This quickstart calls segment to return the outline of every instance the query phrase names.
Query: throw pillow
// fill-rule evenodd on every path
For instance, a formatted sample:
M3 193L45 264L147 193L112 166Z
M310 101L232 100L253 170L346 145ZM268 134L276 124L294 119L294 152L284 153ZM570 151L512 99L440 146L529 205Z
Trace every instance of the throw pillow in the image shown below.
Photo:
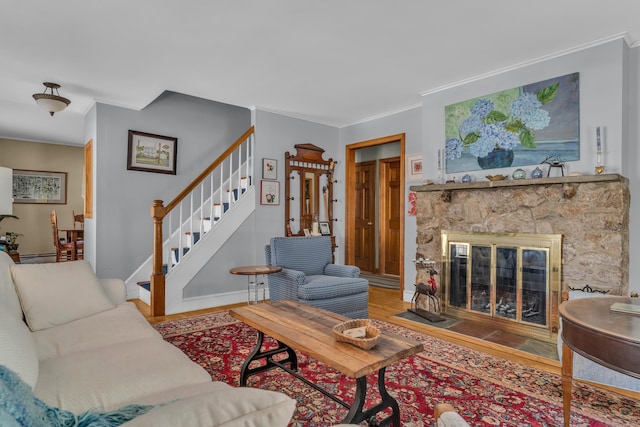
M10 266L13 279L27 323L32 331L46 329L111 309L115 306L109 299L102 289L99 281L88 261L77 261L58 263L30 264L18 264Z
M0 364L0 425L6 427L22 426L39 427L106 427L119 426L128 421L151 410L155 406L139 405L129 405L114 411L102 413L91 411L86 412L77 416L68 411L50 406L35 396L29 386L23 382L17 374L4 366Z
M32 335L27 326L23 321L0 309L0 364L5 366L17 373L24 382L28 384L31 388L35 387L38 378L39 370L39 363Z

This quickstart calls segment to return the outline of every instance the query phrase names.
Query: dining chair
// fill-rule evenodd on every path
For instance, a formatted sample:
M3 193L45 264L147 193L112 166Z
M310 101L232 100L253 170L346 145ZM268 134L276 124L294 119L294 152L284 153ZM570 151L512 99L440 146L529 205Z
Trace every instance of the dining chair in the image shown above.
M84 215L82 214L75 214L75 211L72 210L73 217L73 221L74 227L74 229L76 225L74 224L78 223L80 224L80 228L83 228L84 222Z
M53 243L56 249L56 262L69 261L76 259L77 253L76 242L69 242L65 240L61 241L58 228L56 211L53 209L50 215L50 219L52 227L53 237Z

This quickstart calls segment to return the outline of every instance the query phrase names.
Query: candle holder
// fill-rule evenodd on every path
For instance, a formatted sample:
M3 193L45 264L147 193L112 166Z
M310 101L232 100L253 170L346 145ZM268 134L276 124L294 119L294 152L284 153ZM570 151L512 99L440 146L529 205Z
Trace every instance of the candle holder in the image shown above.
M599 125L596 129L596 133L597 155L597 159L596 163L595 172L598 176L604 173L606 169L601 160L602 158L602 142L601 129Z
M606 169L604 165L602 165L602 154L600 150L598 150L597 153L597 159L595 169L595 174L600 175L604 173Z

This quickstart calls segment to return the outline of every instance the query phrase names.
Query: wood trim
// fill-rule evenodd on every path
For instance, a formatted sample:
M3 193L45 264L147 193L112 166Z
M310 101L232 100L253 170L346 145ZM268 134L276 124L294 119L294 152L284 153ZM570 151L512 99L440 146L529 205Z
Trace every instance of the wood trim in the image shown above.
M93 218L93 140L89 140L84 147L84 162L83 181L84 211L84 218Z
M196 178L177 196L170 202L167 205L163 214L165 215L174 208L201 183L204 179L228 157L228 155L234 151L254 133L254 126L252 126L230 146L208 167Z
M401 133L393 135L346 145L345 162L345 200L353 200L355 196L355 153L357 149L395 142L400 142L400 173L401 185L403 196L400 201L399 209L401 210L400 223L401 234L400 239L400 287L399 298L403 300L404 282L404 257L405 223L405 201L406 197L405 178L405 133ZM349 264L353 265L355 260L354 248L352 243L354 238L353 232L355 225L355 208L346 202L345 211L345 264Z
M379 159L378 164L378 211L379 213L378 218L379 224L386 224L389 220L385 207L387 206L387 186L389 177L388 170L388 164L397 161L401 164L402 162L401 156ZM387 229L386 225L378 228L379 236L378 246L379 246L378 266L379 266L378 272L384 274L388 274L384 265L382 265L382 261L386 260L387 236ZM403 212L400 216L404 216Z

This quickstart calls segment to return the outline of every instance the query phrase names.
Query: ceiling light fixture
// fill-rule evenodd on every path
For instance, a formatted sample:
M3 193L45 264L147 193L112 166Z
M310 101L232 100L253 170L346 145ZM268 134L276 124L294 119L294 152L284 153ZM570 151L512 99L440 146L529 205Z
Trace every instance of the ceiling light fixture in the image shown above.
M60 87L58 83L44 82L45 89L43 93L34 94L33 97L39 106L50 113L51 117L55 113L63 110L70 104L70 100L59 95L58 90ZM48 89L51 93L46 93Z

